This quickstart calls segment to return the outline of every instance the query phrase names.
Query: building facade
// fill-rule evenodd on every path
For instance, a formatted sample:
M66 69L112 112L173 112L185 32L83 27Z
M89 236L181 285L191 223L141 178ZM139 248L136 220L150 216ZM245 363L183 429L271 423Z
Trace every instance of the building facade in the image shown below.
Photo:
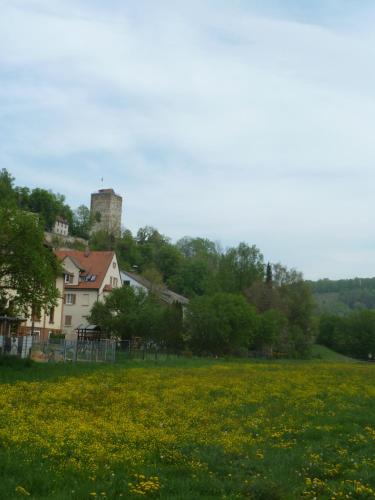
M91 309L95 302L104 300L108 293L121 286L121 278L116 255L113 251L80 251L67 249L56 251L56 255L61 262L64 270L63 308L62 319L62 332L68 338L74 338L76 329L88 324L88 319Z
M67 236L69 233L69 226L68 222L64 219L60 217L57 217L53 228L52 232L57 235Z
M42 309L39 311L31 311L25 323L20 328L20 335L32 335L36 341L46 342L51 335L57 335L62 333L63 302L64 281L62 276L59 276L56 280L56 287L59 293L56 306L48 310Z
M100 230L106 231L108 233L116 236L120 236L121 232L122 202L122 197L116 194L113 189L101 189L96 193L91 193L91 202L90 211L93 222L91 232L94 233Z

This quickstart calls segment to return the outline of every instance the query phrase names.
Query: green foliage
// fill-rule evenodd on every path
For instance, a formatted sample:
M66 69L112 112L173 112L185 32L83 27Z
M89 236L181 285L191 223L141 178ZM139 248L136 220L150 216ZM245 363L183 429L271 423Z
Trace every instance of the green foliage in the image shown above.
M186 325L189 343L194 352L201 354L235 354L239 349L247 348L255 336L257 324L256 319L256 312L247 302L243 296L239 295L221 292L210 296L198 297L192 300L189 305L186 317Z
M44 225L47 230L51 230L58 216L64 218L71 226L73 217L71 208L65 202L65 198L63 195L54 193L40 188L36 188L31 191L26 187L15 187L13 178L5 168L0 171L0 207L7 208L19 208L26 211L37 213L44 222Z
M164 287L163 281L163 277L160 271L159 272L156 266L150 266L145 269L142 273L142 277L146 279L150 284L151 288L151 291L157 293L155 292L161 291Z
M176 347L181 344L182 320L181 310L174 307L163 306L155 294L147 294L139 289L136 290L130 286L126 286L112 291L106 298L104 303L97 302L93 306L89 320L93 323L99 325L103 331L110 335L125 339L130 339L136 337L141 337L145 340L151 340L167 346L172 346Z
M177 241L176 246L186 258L198 258L212 261L217 262L220 253L218 249L216 244L208 239L204 238L193 238L186 236Z
M184 260L177 274L169 278L168 282L168 286L177 292L187 297L191 297L214 293L218 288L216 277L211 271L209 262L200 258L192 259L184 259Z
M373 359L375 356L375 311L365 310L360 311L356 311L344 317L329 315L324 315L320 318L318 342L343 354L352 357L360 359L368 359L370 354Z
M15 208L17 204L17 200L16 195L13 184L14 184L14 179L11 175L5 168L0 171L0 207L8 208L12 207Z
M85 239L89 239L89 235L92 224L92 220L89 208L84 205L80 205L73 213L72 222L71 234Z
M116 244L116 240L115 236L111 233L109 233L104 230L99 230L92 234L89 241L89 245L91 250L98 251L102 251L115 250Z
M137 242L133 236L130 230L125 230L121 236L121 237L116 240L116 252L120 267L123 269L130 271L134 269L138 269L140 264L140 254Z
M235 248L231 248L221 257L219 265L219 281L221 289L232 293L241 292L252 285L255 281L262 281L264 277L264 263L263 256L259 250L255 245L250 246L245 243L241 243Z
M36 188L31 191L28 200L28 205L27 209L31 211L39 214L44 221L47 231L52 229L57 217L60 216L66 220L71 226L73 217L72 212L69 206L65 204L65 197L62 195L53 193L44 189Z
M188 297L193 297L197 295L212 294L220 290L218 281L219 265L221 254L215 243L207 239L184 237L177 242L176 246L180 251L183 258L176 274L168 278L168 285L177 292Z
M310 281L309 284L312 290L317 306L317 312L320 314L332 314L345 315L355 310L366 309L375 309L375 278L353 278L355 279L337 280L331 280L325 279L314 282Z
M280 310L269 309L261 314L258 319L257 332L254 342L254 347L258 350L264 350L267 348L276 348L278 350L284 346L280 346L281 340L284 336L287 325L287 319Z
M254 305L262 318L259 324L259 333L255 343L255 348L263 350L265 346L270 350L274 349L290 356L307 355L315 334L315 326L313 318L314 304L310 288L302 279L301 275L294 270L289 270L279 264L273 266L271 279L270 265L268 266L265 281L256 281L249 289L245 290L245 295L250 303Z
M268 261L266 269L266 280L265 278L266 283L268 286L272 286L273 277L272 268L271 264Z
M55 284L56 278L60 271L59 265L51 249L44 245L44 232L37 216L14 209L0 208L0 225L2 229L0 233L0 298L2 303L11 301L12 307L26 315L29 313L28 307L32 306L37 309L44 307L51 307L55 305L58 294Z

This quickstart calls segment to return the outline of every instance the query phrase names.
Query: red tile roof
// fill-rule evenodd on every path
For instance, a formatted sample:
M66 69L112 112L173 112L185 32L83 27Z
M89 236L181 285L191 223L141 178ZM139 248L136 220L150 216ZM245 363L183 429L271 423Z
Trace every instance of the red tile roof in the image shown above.
M59 261L63 261L67 257L72 258L73 262L80 267L83 271L80 272L80 276L87 275L96 275L95 281L81 281L76 285L66 284L64 288L81 289L99 289L101 286L108 269L115 254L113 251L90 251L90 252L66 249L68 250L57 250L55 253Z

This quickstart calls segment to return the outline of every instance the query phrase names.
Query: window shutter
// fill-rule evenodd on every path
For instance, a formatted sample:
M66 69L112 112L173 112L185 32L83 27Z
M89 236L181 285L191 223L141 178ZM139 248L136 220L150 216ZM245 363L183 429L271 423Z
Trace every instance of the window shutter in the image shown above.
M72 304L74 305L76 302L76 294L72 294Z
M66 304L66 294L64 294L63 301L64 304Z

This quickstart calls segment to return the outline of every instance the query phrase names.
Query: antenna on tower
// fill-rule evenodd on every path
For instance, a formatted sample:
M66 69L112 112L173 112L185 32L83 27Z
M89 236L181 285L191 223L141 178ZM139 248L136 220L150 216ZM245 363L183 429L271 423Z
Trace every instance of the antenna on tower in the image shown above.
M101 183L103 189L103 182L104 180L102 176L101 179Z

